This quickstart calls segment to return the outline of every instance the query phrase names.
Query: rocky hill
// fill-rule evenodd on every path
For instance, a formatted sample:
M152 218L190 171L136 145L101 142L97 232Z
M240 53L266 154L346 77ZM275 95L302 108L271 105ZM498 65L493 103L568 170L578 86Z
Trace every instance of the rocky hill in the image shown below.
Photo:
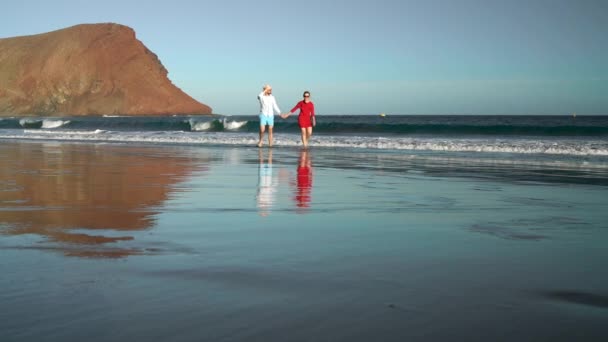
M167 76L168 72L155 54L137 39L133 29L119 24L86 24L37 35L0 39L0 116L19 115L90 115L111 114L134 115L193 114L211 114L211 108L195 100L171 83Z

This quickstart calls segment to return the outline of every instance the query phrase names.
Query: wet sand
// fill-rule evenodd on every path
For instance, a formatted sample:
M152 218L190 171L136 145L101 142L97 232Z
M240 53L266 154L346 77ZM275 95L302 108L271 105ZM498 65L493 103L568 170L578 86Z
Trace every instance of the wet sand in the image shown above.
M417 154L321 149L202 147L2 141L0 150L0 333L3 341L151 341L307 341L502 340L535 341L601 340L608 338L607 319L608 277L606 269L608 174L605 168L549 161L495 159L436 154Z

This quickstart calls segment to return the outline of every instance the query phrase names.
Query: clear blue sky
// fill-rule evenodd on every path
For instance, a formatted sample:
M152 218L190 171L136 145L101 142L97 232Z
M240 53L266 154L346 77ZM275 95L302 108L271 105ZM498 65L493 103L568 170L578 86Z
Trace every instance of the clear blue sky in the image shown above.
M213 107L216 114L255 114L258 109L256 95L264 83L271 83L281 109L285 112L300 99L303 90L310 90L320 114L542 114L608 114L608 0L411 0L341 1L189 1L181 0L148 2L123 0L87 1L64 0L46 1L21 0L3 3L0 37L35 34L83 23L115 22L132 27L140 40L159 56L174 83L195 98Z

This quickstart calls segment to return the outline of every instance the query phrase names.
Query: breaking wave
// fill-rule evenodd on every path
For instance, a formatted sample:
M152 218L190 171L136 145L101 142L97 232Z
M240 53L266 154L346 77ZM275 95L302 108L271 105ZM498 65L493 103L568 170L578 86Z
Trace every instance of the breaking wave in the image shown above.
M608 142L604 140L582 140L572 139L556 140L512 139L495 139L473 138L469 139L455 138L432 138L418 137L414 138L396 137L350 136L318 135L314 136L310 146L324 148L345 148L387 150L495 153L532 154L578 156L603 157L608 156ZM257 141L257 134L251 133L241 133L209 132L205 134L194 132L128 132L101 130L87 131L65 131L33 129L19 131L15 130L0 130L0 138L7 139L48 140L112 142L124 143L133 142L160 144L212 145L254 146ZM275 134L275 146L297 147L301 144L299 134ZM203 123L197 123L201 129L207 126Z
M593 116L572 118L565 116L525 116L521 117L513 116L394 116L383 117L366 115L352 116L325 115L318 118L314 133L332 135L419 136L438 136L461 137L465 136L540 137L608 137L608 118L600 116ZM102 129L116 131L148 131L221 132L247 132L254 133L258 131L258 121L256 116L142 116L136 117L108 115L101 117L40 118L4 118L0 123L0 128L16 128L39 129L59 128L63 129L86 130ZM298 132L297 116L294 115L285 120L275 117L275 131Z
M58 120L46 119L42 121L42 126L41 128L45 129L49 129L58 128L66 125L70 123L70 121L68 120Z

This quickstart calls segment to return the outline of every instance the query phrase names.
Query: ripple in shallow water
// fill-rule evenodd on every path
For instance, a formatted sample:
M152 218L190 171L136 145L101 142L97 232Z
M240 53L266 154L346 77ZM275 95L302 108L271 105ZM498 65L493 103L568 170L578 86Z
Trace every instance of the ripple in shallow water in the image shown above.
M595 307L599 308L608 309L608 295L586 292L571 290L558 290L554 291L540 291L539 295L543 297L551 300L576 304Z

